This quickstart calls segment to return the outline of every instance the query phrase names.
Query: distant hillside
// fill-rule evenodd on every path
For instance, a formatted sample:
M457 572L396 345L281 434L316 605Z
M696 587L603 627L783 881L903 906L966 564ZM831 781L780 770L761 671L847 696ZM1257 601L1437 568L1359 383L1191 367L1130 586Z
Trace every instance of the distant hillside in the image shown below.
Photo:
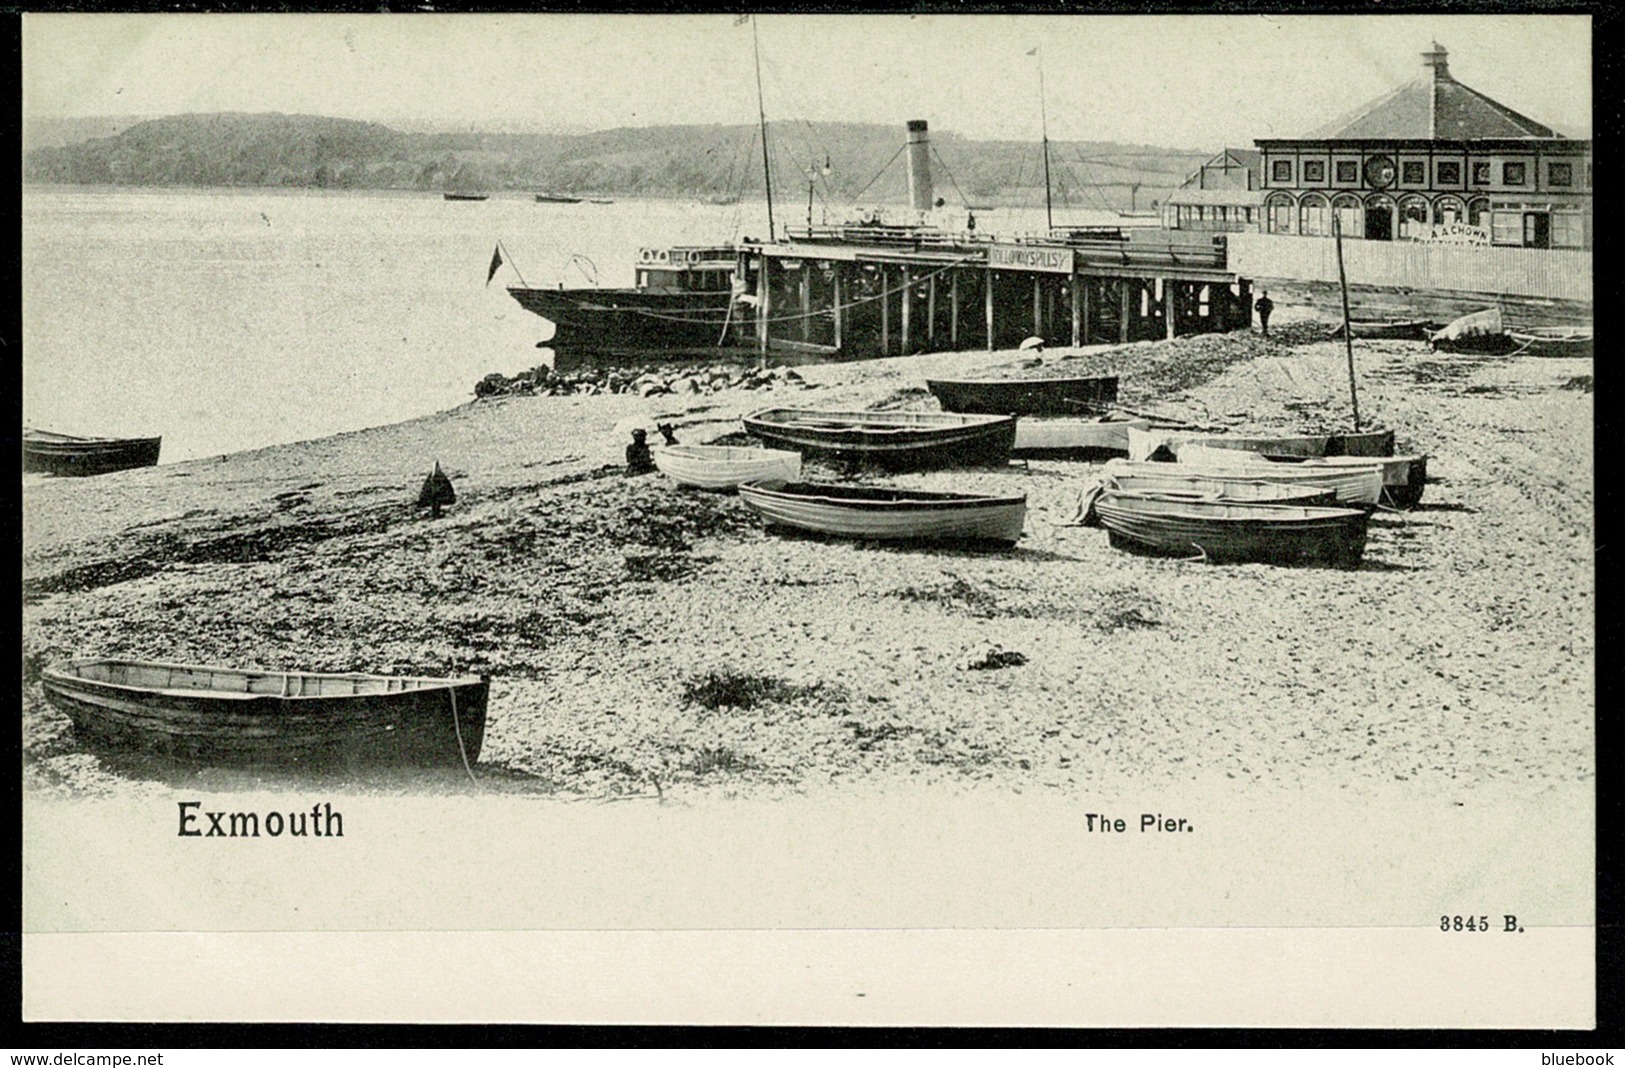
M758 130L750 125L667 126L574 133L410 133L373 123L301 115L230 113L176 116L139 122L116 133L69 144L40 144L25 158L25 178L34 182L176 186L273 186L444 190L537 190L631 196L757 197L763 188ZM902 125L787 122L770 125L775 191L790 201L806 198L809 168L817 171L815 199L831 205L896 202L907 198ZM1051 184L1057 203L1079 207L1146 208L1180 183L1211 152L1101 143L1056 142L1051 145ZM972 141L947 131L932 131L937 193L952 203L1042 203L1043 177L1040 145L1020 141Z

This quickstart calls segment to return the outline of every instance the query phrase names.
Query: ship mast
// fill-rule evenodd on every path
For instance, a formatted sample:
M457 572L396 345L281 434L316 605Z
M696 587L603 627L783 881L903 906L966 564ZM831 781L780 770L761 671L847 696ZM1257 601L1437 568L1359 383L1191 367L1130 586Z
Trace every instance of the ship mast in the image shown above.
M1041 130L1045 184L1047 230L1053 230L1053 217L1051 187L1049 146L1047 135L1047 120L1041 50L1041 46L1035 46L1033 53L1037 57L1040 95Z
M751 15L756 82L758 93L759 118L763 157L764 183L766 194L770 244L775 238L775 234L769 152L761 76L759 40L755 17Z

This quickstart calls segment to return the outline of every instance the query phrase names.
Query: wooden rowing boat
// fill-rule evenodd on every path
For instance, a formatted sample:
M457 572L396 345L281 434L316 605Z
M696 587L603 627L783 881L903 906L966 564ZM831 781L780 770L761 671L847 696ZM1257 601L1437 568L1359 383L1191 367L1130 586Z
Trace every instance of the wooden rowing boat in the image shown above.
M769 479L793 481L799 477L802 459L798 452L737 446L691 445L679 444L659 447L653 450L655 464L661 472L681 484L710 489L733 488L746 481Z
M1162 456L1172 459L1183 459L1185 450L1193 446L1267 455L1308 457L1331 456L1379 457L1393 455L1395 431L1330 432L1317 434L1271 434L1257 435L1192 432L1162 429L1130 429L1128 456L1136 461Z
M478 759L485 729L488 680L473 678L436 678L242 669L84 657L53 665L42 672L44 696L71 719L76 733L90 742L117 749L145 752L187 762L247 765L458 765Z
M1146 429L1151 426L1150 420L1125 418L1118 415L1090 418L1022 418L1018 420L1012 454L1018 457L1074 457L1107 454L1126 455L1128 450L1128 429L1133 428Z
M1261 481L1315 488L1333 493L1339 502L1346 505L1375 505L1381 500L1383 491L1383 472L1377 460L1365 465L1352 464L1332 467L1306 467L1300 464L1271 463L1261 458L1241 455L1233 462L1207 462L1205 458L1173 464L1123 460L1110 461L1104 469L1107 475L1148 475L1158 477L1179 476L1217 482L1240 482Z
M1397 507L1406 508L1413 507L1420 502L1427 479L1427 456L1420 454L1377 457L1325 457L1302 459L1294 457L1265 456L1263 461L1289 464L1299 469L1311 471L1324 468L1359 469L1374 463L1380 465L1382 472L1382 501Z
M1516 347L1515 354L1543 357L1568 358L1593 358L1593 329L1589 327L1551 327L1509 331L1509 337Z
M1431 324L1426 320L1364 320L1354 319L1349 324L1350 332L1354 338L1373 339L1427 340L1431 331ZM1332 334L1332 338L1343 338L1344 324L1338 323Z
M1429 336L1433 350L1452 353L1499 355L1509 353L1515 345L1506 331L1500 307L1492 307L1460 317Z
M1022 534L1026 509L1026 496L994 496L840 484L764 481L741 484L739 497L771 525L787 526L837 536L883 540L994 542L1012 546Z
M488 194L461 193L448 191L443 193L443 199L447 201L468 202L476 202L488 200Z
M820 456L858 464L871 464L895 470L911 470L932 467L992 465L1007 465L1016 432L1016 418L1008 416L930 412L828 411L788 408L758 410L742 419L746 430L772 447L793 449L807 456Z
M1105 408L1117 401L1118 378L1114 376L1091 377L1009 378L972 378L927 380L927 387L939 399L944 411L991 414L1036 415L1076 415Z
M1153 494L1106 489L1093 505L1114 547L1161 555L1200 556L1212 562L1257 562L1279 564L1322 564L1356 568L1364 552L1369 513L1361 509L1170 498Z
M1284 504L1336 504L1337 499L1334 491L1318 485L1274 482L1258 479L1201 477L1173 470L1167 473L1133 474L1119 472L1108 474L1104 480L1104 488L1174 497L1224 501L1279 503ZM1176 469L1181 465L1157 465Z
M23 468L24 472L41 472L65 476L90 476L128 469L152 466L158 462L162 437L144 438L125 438L83 437L25 428L22 435Z

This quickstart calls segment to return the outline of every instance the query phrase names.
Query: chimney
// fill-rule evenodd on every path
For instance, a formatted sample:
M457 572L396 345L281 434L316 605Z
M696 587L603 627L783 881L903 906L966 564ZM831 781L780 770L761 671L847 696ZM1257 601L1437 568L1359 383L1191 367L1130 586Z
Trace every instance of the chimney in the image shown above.
M907 166L912 210L920 212L930 211L933 206L933 189L930 166L927 124L926 120L907 120L908 161Z
M1432 69L1434 81L1451 81L1447 61L1448 51L1436 41L1432 43L1432 50L1422 53L1423 65Z

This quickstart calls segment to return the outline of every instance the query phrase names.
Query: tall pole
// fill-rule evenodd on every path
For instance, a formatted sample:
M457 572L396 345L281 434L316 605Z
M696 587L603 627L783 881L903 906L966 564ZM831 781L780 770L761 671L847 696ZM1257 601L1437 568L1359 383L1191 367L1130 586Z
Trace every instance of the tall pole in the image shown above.
M1040 91L1041 129L1046 201L1046 222L1047 230L1053 230L1053 218L1051 189L1050 160L1047 135L1047 120L1041 50L1041 46L1035 46L1034 53L1037 57Z
M1343 316L1343 329L1345 340L1354 432L1360 432L1360 420L1356 388L1348 293L1344 264L1340 219L1336 209L1333 208L1333 224Z
M775 240L775 234L768 140L763 97L760 64L759 38L757 33L756 20L752 15L751 20L755 61L755 70L758 93L759 117L763 155L764 179L769 227L769 244Z

